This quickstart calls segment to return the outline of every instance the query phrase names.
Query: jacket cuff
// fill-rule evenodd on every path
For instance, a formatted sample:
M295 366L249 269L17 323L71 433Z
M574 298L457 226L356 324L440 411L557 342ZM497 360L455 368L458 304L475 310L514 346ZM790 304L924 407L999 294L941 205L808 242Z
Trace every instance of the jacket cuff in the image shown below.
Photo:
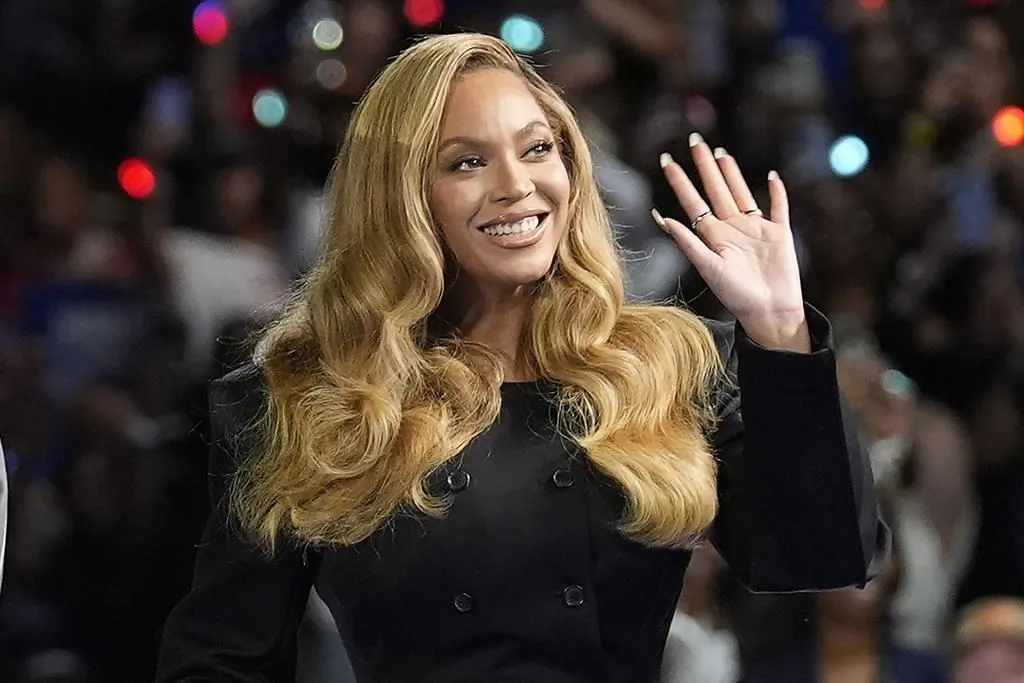
M766 349L749 338L739 323L735 323L736 349L739 373L751 378L764 379L774 389L792 388L801 389L824 384L833 384L835 380L835 362L832 327L826 316L806 302L804 306L811 344L811 353L800 353L788 351Z

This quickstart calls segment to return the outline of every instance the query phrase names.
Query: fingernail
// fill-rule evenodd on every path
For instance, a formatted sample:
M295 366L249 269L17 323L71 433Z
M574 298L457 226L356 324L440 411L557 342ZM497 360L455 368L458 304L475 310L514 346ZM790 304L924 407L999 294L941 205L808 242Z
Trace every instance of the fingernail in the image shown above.
M724 147L718 147L714 149L713 155L716 159L720 159L728 155L728 153Z
M658 210L654 208L651 209L651 214L653 218L660 228L667 231L667 228L665 220Z
M773 170L769 172L768 177L769 181L774 180L779 180L780 178L778 172L774 170Z
M673 159L670 154L666 153L662 153L659 158L659 161L662 168L666 168L671 162L672 164Z
M696 146L704 141L702 137L698 132L692 132L689 137L688 143L691 148Z

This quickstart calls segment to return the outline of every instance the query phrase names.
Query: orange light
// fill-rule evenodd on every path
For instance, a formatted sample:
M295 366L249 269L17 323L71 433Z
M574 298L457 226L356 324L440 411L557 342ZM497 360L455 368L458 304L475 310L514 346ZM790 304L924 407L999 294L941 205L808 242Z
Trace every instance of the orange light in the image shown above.
M149 165L141 159L131 158L121 163L118 169L118 180L124 192L134 199L144 199L152 195L156 188L156 178L155 174Z
M869 11L877 11L883 8L886 4L886 0L859 0L859 3L862 8Z
M999 110L993 119L992 127L994 136L999 143L1005 146L1015 146L1024 142L1024 109L1014 106L1008 106Z

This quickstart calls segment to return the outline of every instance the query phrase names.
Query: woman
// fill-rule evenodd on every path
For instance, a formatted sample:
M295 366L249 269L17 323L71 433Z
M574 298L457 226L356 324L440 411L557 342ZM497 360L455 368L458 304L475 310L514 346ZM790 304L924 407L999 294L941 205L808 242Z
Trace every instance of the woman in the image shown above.
M360 681L654 681L692 544L707 535L750 588L780 592L865 584L878 527L870 470L843 430L827 321L803 304L783 184L771 179L772 221L762 217L731 156L718 156L695 136L693 149L714 214L677 164L665 158L665 170L695 228L655 215L737 319L736 331L670 307L625 305L619 262L584 140L569 110L546 83L499 40L477 34L426 38L400 55L367 92L352 120L330 186L331 215L322 259L289 310L262 341L258 363L213 383L213 498L227 502L212 516L200 548L193 589L168 619L157 680L280 681L293 677L296 628L312 584L332 610Z

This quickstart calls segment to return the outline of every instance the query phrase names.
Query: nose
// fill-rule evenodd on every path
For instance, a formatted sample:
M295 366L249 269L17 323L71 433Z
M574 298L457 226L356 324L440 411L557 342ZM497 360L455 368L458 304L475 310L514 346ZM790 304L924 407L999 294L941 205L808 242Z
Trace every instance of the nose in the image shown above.
M496 179L491 195L491 200L496 203L512 204L533 194L535 186L527 168L518 158L495 165Z

